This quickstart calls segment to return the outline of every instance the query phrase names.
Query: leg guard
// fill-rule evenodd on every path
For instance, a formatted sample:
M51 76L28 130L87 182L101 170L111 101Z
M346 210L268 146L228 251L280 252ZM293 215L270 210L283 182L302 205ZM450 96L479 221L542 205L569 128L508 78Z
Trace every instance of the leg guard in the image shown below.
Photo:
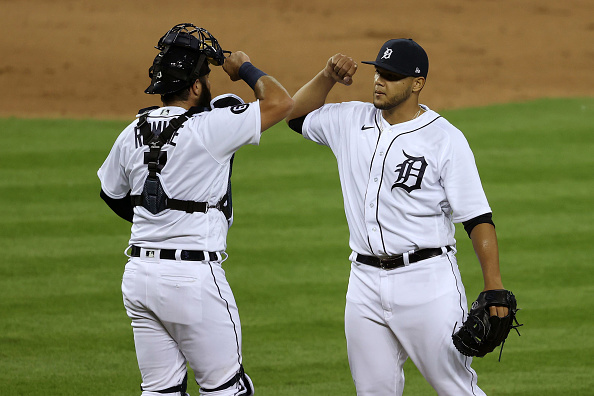
M214 389L210 389L200 388L200 394L204 396L227 390L229 392L224 395L235 396L250 396L254 395L254 388L253 383L251 379L244 371L243 365L241 366L239 371L237 374L224 384ZM224 393L217 393L217 395L222 394Z
M243 372L241 377L239 380L240 387L241 389L239 393L237 393L237 396L250 396L254 395L254 388L253 383L250 377L244 372Z
M186 389L187 391L187 372L181 384L176 386L172 387L162 390L156 391L156 393L165 394L169 394L179 392L181 396L187 396ZM145 391L144 390L141 385L141 391Z

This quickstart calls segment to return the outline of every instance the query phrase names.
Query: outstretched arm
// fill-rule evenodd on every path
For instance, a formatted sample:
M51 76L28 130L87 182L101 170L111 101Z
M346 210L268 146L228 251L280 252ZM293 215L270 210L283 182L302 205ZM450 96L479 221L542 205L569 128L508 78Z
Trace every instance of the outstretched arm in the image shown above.
M274 125L286 117L293 107L293 100L285 89L274 77L267 75L252 65L249 57L244 53L240 51L231 54L225 61L223 65L223 69L230 77L233 82L243 78L254 91L255 97L260 101L261 127L262 132Z
M351 58L345 55L339 53L331 57L322 71L321 71L310 81L297 91L293 97L294 103L294 107L287 117L287 121L302 117L315 110L323 106L329 93L337 81L347 86L352 84L354 75L357 69L357 63Z

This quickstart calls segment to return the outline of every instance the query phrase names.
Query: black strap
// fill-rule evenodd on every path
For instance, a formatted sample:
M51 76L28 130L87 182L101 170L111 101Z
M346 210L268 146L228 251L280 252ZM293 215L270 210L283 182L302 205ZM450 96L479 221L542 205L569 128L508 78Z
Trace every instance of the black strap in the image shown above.
M148 119L148 115L150 111L145 111L139 118L137 126L143 138L143 144L148 145L150 150L147 156L148 169L149 173L148 178L152 180L158 180L157 173L160 173L159 164L159 159L162 146L171 139L173 135L192 115L207 110L203 107L195 106L189 109L183 114L171 120L168 125L160 134L156 135L152 132ZM184 211L188 213L200 212L206 213L209 207L207 202L190 201L167 198L165 206L170 209ZM229 183L227 192L213 208L222 210L228 220L232 213L227 209L231 207L231 199L230 182L233 159L232 155L229 176ZM142 195L135 195L131 197L132 207L144 205Z
M197 61L195 66L191 72L189 76L189 80L192 85L201 75L200 74L202 67L202 66L206 60L206 55L202 52L201 51L198 61ZM207 67L208 69L208 64Z
M233 165L235 154L232 154L230 161L230 166L228 180L228 184L226 193L218 203L219 208L224 214L228 221L232 215L232 192L231 179L232 175Z
M355 261L368 265L384 269L393 269L405 266L403 255L392 256L384 258L380 258L375 256L369 256L358 254ZM408 255L409 263L413 263L437 256L441 255L443 253L442 248L428 248L424 249L418 250ZM452 250L451 246L446 246L446 251L448 252Z
M159 156L162 147L184 123L189 117L187 112L171 120L168 125L160 134L156 135L153 133L148 122L147 123L148 114L141 115L138 125L139 128L143 137L143 143L149 146L150 150L147 156L149 174L149 178L156 179L157 175L160 171L158 166Z
M161 143L159 137L153 133L147 119L148 117L148 112L145 112L139 119L137 126L143 138L143 144L150 146L150 150L147 156L147 160L149 173L149 178L153 180L157 178L156 174L159 173L158 165L158 161L161 148L164 143Z
M240 378L244 375L244 370L242 364L238 373L228 381L222 385L218 387L213 389L208 389L200 386L200 390L203 392L216 392L221 390L226 389L232 386L238 382Z
M170 140L173 135L183 124L186 121L193 115L205 110L205 107L195 106L187 110L186 112L171 120L168 125L160 134L156 135L153 133L147 120L149 112L146 112L139 117L139 121L137 125L143 137L143 144L150 146L148 147L158 146L160 151L161 147Z
M186 394L185 393L187 389L187 372L182 382L180 385L174 386L163 390L157 391L155 392L159 393L164 394L180 392L182 396ZM142 392L146 389L143 389L141 385L140 388Z
M189 201L183 200L171 199L167 199L166 206L170 209L184 211L188 213L200 212L205 213L208 211L208 203L204 202Z
M180 250L180 259L184 261L216 261L220 260L220 255L215 252L198 251L190 250ZM176 260L176 250L170 249L160 249L160 254L159 258L166 260ZM141 248L133 245L131 248L130 256L134 257L140 257L141 253ZM146 249L150 251L152 249Z
M217 209L223 211L228 219L229 218L223 209L227 207L229 204L228 194L225 194L221 200L215 206L209 206L207 202L202 202L182 200L172 199L168 198L165 204L168 209L183 211L190 213L198 212L205 213L211 208ZM143 206L143 199L142 195L132 195L130 196L132 207Z

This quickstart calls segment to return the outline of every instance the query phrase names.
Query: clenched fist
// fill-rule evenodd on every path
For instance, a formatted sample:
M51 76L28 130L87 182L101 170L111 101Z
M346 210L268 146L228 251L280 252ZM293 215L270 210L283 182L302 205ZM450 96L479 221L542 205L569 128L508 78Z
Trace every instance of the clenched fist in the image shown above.
M353 80L353 76L356 72L358 65L352 58L347 56L343 54L338 53L329 59L325 68L323 71L325 77L331 78L335 81L339 82L347 86L352 84Z
M240 79L239 73L239 69L243 63L251 61L248 55L241 51L237 51L232 53L229 57L225 58L223 65L223 69L230 77L231 81L236 81Z

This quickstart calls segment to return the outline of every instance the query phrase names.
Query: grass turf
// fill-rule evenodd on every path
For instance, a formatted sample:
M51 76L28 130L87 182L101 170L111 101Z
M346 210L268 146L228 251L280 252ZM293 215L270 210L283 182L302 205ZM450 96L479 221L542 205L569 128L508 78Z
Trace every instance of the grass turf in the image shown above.
M95 174L124 123L105 121L27 120L0 119L5 146L0 159L0 202L4 208L0 230L0 395L138 395L140 378L136 364L131 329L121 302L120 282L130 225L113 215L98 197L99 185ZM473 149L497 225L504 283L519 299L522 336L510 335L500 364L495 354L474 361L482 389L489 395L592 395L594 386L594 320L590 313L594 306L594 274L592 268L594 221L592 208L594 156L594 99L535 100L534 102L441 112L465 133ZM244 362L259 395L336 395L355 394L346 357L343 327L344 296L348 277L348 236L335 160L329 150L304 140L281 124L264 134L260 147L244 147L236 155L233 180L235 221L228 238L230 259L225 264L240 310L244 335ZM469 300L473 300L482 288L481 272L465 232L458 228L459 261ZM405 395L432 395L436 394L411 364L407 362ZM189 393L197 395L197 386L191 382Z

